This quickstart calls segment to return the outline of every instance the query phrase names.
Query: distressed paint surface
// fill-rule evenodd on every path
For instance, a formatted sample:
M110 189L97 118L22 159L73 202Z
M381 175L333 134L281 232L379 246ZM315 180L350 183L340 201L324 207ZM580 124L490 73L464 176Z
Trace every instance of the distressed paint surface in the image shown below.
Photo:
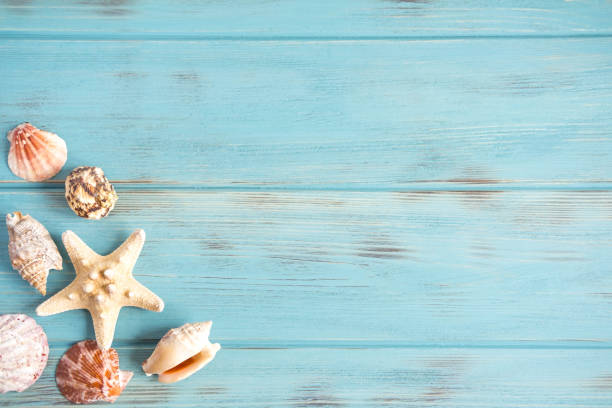
M0 133L25 120L58 133L70 146L67 167L50 183L24 183L0 164L0 210L27 212L43 222L59 244L62 231L72 229L100 254L111 251L136 228L145 228L148 239L134 272L138 280L165 299L166 309L161 314L130 308L122 309L115 338L123 369L134 370L135 376L115 406L305 407L380 406L415 407L608 407L612 405L612 142L610 108L612 101L612 4L608 1L564 2L412 1L234 1L230 2L84 1L6 1L0 2ZM169 327L212 318L212 339L223 346L213 363L189 380L170 386L144 376L139 366ZM71 344L94 334L86 311L36 318L46 331L51 347L50 363L40 380L25 393L0 395L0 406L70 406L55 388L54 373L58 359ZM99 165L114 182L120 198L114 211L103 221L85 221L74 216L63 199L63 179L74 166ZM0 264L0 313L21 312L32 316L42 298L12 270L7 255ZM74 271L61 244L66 268L49 276L48 295L54 294L72 280ZM6 247L9 237L0 233L0 247Z
M152 351L153 345L145 347L118 347L121 367L137 373L114 406L132 407L136 406L185 407L203 406L224 407L269 407L276 406L302 408L355 406L360 407L500 407L544 406L549 407L608 407L612 392L612 374L607 358L611 350L518 349L410 348L339 348L299 347L268 349L233 347L222 349L212 363L194 377L172 385L157 383L154 377L147 377L138 373L140 363ZM20 398L24 406L43 406L50 403L60 407L75 407L61 398L41 399L41 395L56 394L52 370L47 369L39 381ZM65 348L51 348L49 366L55 366Z
M64 178L72 168L86 163L101 166L110 179L211 186L256 185L317 188L401 188L425 181L478 181L498 183L567 183L612 182L612 141L609 130L612 72L612 39L498 39L475 41L265 41L206 41L200 42L134 41L54 41L6 40L0 46L4 81L0 101L0 130L7 131L25 118L42 128L47 127L66 139L71 149L66 167L57 178ZM88 161L92 140L105 142L96 144L95 164ZM0 178L14 179L6 166L0 166ZM32 66L31 73L24 77L24 65ZM22 88L27 77L27 92Z
M267 1L236 0L229 3L221 1L195 1L181 0L169 3L152 0L87 0L81 1L43 0L3 0L3 30L12 35L34 35L42 39L62 35L78 37L92 35L98 38L123 35L154 38L158 36L167 36L181 40L186 37L218 36L234 38L253 37L306 36L319 37L374 36L397 37L510 35L519 36L542 35L608 35L612 33L612 5L607 0L585 1L528 0L519 2L478 0L462 1L450 0L338 0L331 2L324 0L303 1L299 0Z
M16 203L27 203L27 211L44 223L58 243L62 231L71 229L100 254L114 250L136 227L147 231L147 241L134 271L138 280L165 300L166 310L160 314L128 308L121 311L115 340L124 341L159 338L167 329L191 320L214 319L214 334L232 340L277 342L345 339L349 341L389 341L401 344L497 342L535 342L582 341L610 344L612 329L608 323L612 288L610 237L612 226L612 192L540 191L511 191L301 192L158 190L133 190L118 185L119 199L111 216L99 222L86 222L72 215L60 190L0 191L0 206L14 211ZM0 310L31 311L41 298L11 270L8 259L0 278L8 296L0 296ZM78 311L42 318L50 338L65 341L90 335L90 323L86 312ZM51 295L72 281L74 273L70 264L62 271L51 272L47 291ZM6 246L8 237L0 235L0 247Z

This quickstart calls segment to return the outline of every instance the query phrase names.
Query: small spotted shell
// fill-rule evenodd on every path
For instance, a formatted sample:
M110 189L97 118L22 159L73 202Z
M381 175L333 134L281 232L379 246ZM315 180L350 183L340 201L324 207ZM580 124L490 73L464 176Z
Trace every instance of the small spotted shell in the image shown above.
M23 314L6 314L0 316L0 393L11 391L23 392L37 381L47 364L49 348L45 332L33 319Z
M20 272L21 277L27 281L43 295L46 295L46 283L50 269L62 270L62 258L55 243L44 226L32 217L18 212L6 215L6 222L9 235L9 255L13 268Z
M202 368L212 360L221 347L218 343L212 344L208 339L212 325L212 321L197 323L188 323L178 328L169 330L160 340L152 354L142 365L144 371L146 375L158 374L158 381L164 383L171 383L183 380Z
M65 197L71 209L80 217L92 219L99 219L108 215L113 208L118 197L113 186L105 176L102 168L94 167L82 166L74 169L67 177L65 183Z
M122 392L133 375L132 371L120 371L118 353L112 348L104 350L99 348L94 340L84 340L72 346L61 358L56 370L56 383L61 393L70 401L77 404L87 404L100 401L114 402Z

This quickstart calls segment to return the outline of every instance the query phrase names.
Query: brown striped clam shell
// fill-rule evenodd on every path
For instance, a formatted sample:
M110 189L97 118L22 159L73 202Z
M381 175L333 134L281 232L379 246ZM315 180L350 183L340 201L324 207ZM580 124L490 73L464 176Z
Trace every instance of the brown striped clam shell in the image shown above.
M94 340L84 340L72 346L61 358L56 369L56 382L60 391L65 398L76 404L87 404L99 401L113 402L118 398L132 377L133 372L119 370L119 356L115 349L111 348L105 350L99 348Z

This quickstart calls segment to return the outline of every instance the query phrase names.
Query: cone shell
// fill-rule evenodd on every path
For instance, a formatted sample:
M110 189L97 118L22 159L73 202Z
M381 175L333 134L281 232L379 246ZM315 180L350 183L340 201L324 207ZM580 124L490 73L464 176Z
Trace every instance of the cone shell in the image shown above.
M27 122L21 124L9 132L7 136L10 143L10 148L8 158L8 163L9 167L14 174L19 177L29 181L41 181L46 180L54 176L61 170L67 159L67 149L65 141L54 133L41 130Z
M119 366L119 358L115 349L111 348L104 350L99 348L94 340L86 340L73 345L61 358L56 371L56 383L61 393L70 401L77 404L86 404L101 401L113 402L118 398L134 373L127 371L120 371Z
M27 281L43 295L46 295L46 283L50 269L62 270L62 259L57 247L45 227L31 216L16 212L6 215L6 222L9 235L9 255L13 268L20 272L21 277Z
M208 338L212 324L212 321L197 323L188 323L180 327L169 330L159 342L152 354L142 365L144 372L148 375L159 374L158 381L165 383L172 383L186 378L202 368L214 358L217 352L221 348L219 344L211 344Z
M23 314L0 315L0 393L11 391L21 392L27 389L39 378L47 363L49 350L46 334L42 328L31 318Z
M105 176L102 168L94 167L82 166L76 168L70 173L65 182L65 197L71 209L80 217L92 219L99 219L106 216L114 207L115 203L118 198L113 186Z

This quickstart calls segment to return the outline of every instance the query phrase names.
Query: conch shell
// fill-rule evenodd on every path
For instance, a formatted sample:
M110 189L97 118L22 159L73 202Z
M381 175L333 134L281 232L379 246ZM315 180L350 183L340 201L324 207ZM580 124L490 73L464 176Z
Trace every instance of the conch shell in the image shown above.
M67 149L65 141L54 133L41 130L27 122L21 124L9 132L7 137L11 144L8 156L8 163L9 167L14 174L19 177L29 181L41 181L46 180L54 176L61 170L67 159Z
M50 269L62 270L62 258L55 243L44 226L29 215L24 215L20 212L15 212L6 216L6 220L9 236L9 254L13 268L20 272L21 277L27 281L43 295L46 295L46 283Z
M185 379L212 361L221 346L217 343L211 344L208 338L213 321L197 323L188 323L180 327L169 330L161 339L150 357L142 363L142 367L146 375L158 374L158 381L164 383L173 383Z
M113 186L105 176L103 170L98 167L82 166L74 169L65 180L65 196L68 203L72 210L80 217L92 219L99 219L106 216L114 207L115 203L118 198Z

